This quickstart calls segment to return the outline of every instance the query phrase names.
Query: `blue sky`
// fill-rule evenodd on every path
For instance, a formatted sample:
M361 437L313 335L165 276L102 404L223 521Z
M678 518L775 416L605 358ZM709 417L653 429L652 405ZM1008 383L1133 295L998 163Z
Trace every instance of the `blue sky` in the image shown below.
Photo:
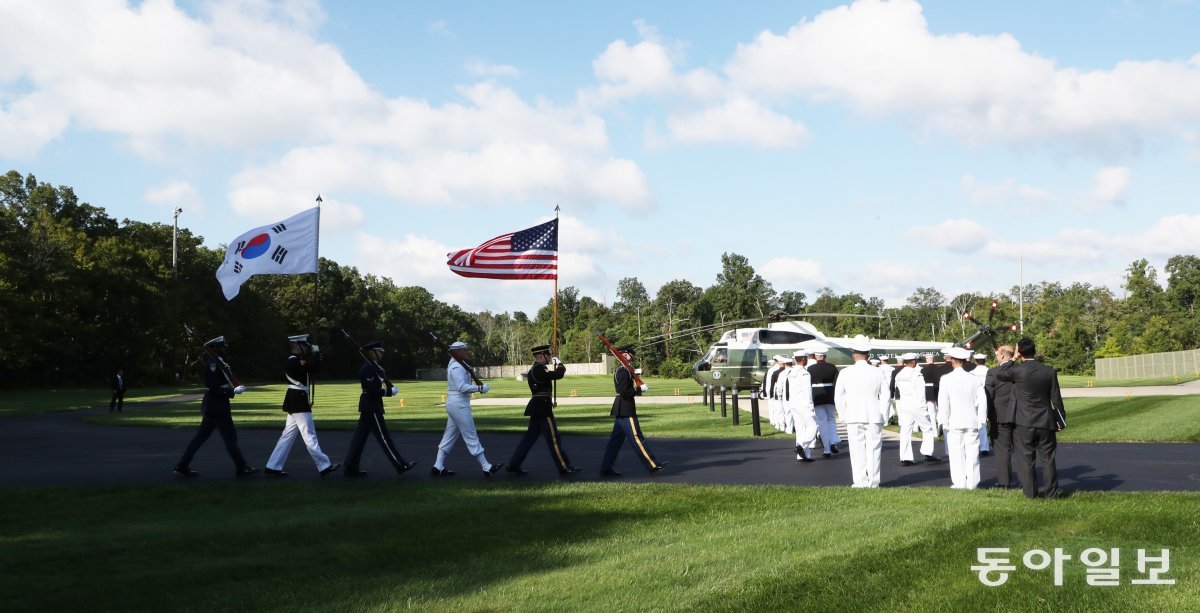
M0 164L75 190L116 217L169 222L174 205L185 209L179 221L216 248L247 229L288 217L323 195L322 256L432 292L469 310L534 311L551 297L551 283L460 279L445 268L445 253L544 221L561 204L561 283L611 303L619 278L637 275L651 291L673 278L711 285L724 252L742 253L779 290L859 292L899 305L917 287L989 293L1016 285L1023 255L1025 281L1080 281L1117 287L1127 264L1143 256L1158 268L1172 255L1198 252L1200 233L1200 5L1192 2L752 2L712 6L681 2L550 3L194 2L96 0L91 2L0 2Z

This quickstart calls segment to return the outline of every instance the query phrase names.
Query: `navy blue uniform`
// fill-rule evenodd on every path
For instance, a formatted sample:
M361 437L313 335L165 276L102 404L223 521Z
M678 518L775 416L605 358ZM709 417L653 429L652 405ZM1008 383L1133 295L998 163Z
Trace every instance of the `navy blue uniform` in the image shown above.
M246 469L248 465L237 445L237 434L232 420L230 399L235 395L233 388L225 377L215 359L206 355L204 369L202 374L206 390L201 403L202 421L198 431L189 444L179 463L180 466L187 467L202 444L207 440L214 430L219 431L229 455L239 472Z
M360 415L345 463L345 472L349 475L358 472L361 458L368 434L373 434L383 450L388 460L399 473L403 473L409 467L391 440L384 418L383 398L391 395L391 390L385 388L381 370L372 364L365 364L360 371L361 391L358 408Z
M528 453L538 438L544 435L549 450L554 461L560 472L568 472L572 467L562 446L553 412L553 402L551 398L552 382L561 379L565 376L565 365L560 363L555 369L551 370L541 363L536 363L530 368L526 378L532 395L523 414L530 418L526 433L519 442L509 463L510 471L519 470Z
M638 459L649 472L659 467L659 463L644 442L644 436L637 418L635 397L641 394L641 390L635 384L631 373L622 366L617 369L614 375L614 383L617 395L614 401L610 415L616 418L602 462L601 472L611 471L621 446L628 439Z

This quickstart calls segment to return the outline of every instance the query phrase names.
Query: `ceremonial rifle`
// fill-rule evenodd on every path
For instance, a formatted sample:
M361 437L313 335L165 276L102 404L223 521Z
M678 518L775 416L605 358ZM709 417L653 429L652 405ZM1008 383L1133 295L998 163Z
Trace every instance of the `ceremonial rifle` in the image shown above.
M467 364L452 353L448 345L430 330L429 335L435 343L449 353L453 359L459 363L469 374L476 385L482 387L484 385L472 367Z
M385 385L389 390L395 387L386 375L382 366L374 360L368 358L358 342L343 328L340 330L345 337L352 343L353 343L362 359L375 368L378 375L383 381Z
M641 379L636 373L634 369L625 358L623 354L611 344L612 343L601 334L597 333L599 337L602 341L619 361L629 372L632 376L637 386L640 387L644 385L643 381Z
M204 345L205 341L195 333L193 329L185 323L184 325L185 330L190 337L200 343L203 349L219 366L225 378L230 385L235 388L242 387L242 384L234 374L230 366L220 354L220 351L215 348L211 348Z

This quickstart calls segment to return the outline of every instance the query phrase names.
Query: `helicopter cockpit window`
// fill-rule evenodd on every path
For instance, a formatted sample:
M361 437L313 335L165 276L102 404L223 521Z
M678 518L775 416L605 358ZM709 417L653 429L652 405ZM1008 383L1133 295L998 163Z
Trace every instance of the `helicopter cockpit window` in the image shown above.
M717 348L712 356L711 362L715 365L720 364L728 364L728 348Z
M813 335L799 332L784 330L773 330L765 329L759 331L758 336L759 343L766 344L794 345L816 338Z

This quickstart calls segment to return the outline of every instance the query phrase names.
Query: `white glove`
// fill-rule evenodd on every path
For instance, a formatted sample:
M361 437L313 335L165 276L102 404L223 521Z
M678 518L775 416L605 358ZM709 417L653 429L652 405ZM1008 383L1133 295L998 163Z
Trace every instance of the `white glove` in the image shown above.
M490 390L490 388L488 384L485 383L481 385L479 389L479 393L484 394L488 393Z
M233 390L235 394L241 394L246 391L246 387L242 385L236 386Z
M643 384L639 387L640 391L644 393L648 391L648 385L644 384Z
M551 363L555 366L561 365L562 363L558 357L554 357L552 358L551 359Z
M393 396L397 395L399 391L397 387L394 386L390 388L390 395Z

